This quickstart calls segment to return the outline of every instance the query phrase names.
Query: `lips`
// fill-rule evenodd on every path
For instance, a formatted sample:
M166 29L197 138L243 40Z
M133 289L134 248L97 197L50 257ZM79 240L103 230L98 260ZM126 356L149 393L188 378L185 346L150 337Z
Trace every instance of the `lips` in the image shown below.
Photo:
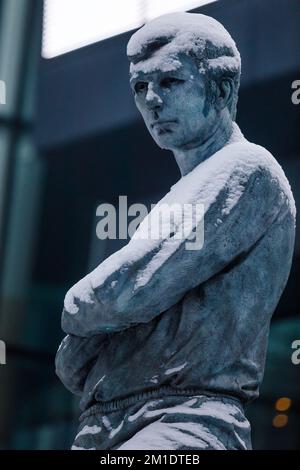
M159 126L167 124L176 123L176 121L174 120L160 120L153 122L151 125L152 128L156 127L154 126Z

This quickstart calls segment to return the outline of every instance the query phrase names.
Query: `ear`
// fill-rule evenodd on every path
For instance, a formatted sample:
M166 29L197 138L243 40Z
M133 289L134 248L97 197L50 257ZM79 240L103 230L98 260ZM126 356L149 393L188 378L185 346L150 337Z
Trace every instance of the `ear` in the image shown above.
M221 111L223 109L228 106L231 102L233 97L234 89L233 84L233 80L229 77L223 77L217 84L217 92L216 101L215 103L217 107L217 109Z

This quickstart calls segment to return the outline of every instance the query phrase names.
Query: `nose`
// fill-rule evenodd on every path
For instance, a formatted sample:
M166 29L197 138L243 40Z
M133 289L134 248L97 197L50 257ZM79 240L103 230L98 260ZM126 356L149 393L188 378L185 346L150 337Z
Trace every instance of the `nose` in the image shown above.
M148 88L145 100L146 100L146 104L149 109L157 109L162 107L163 103L163 102L161 98L157 92L154 89L153 83L150 82L148 86Z

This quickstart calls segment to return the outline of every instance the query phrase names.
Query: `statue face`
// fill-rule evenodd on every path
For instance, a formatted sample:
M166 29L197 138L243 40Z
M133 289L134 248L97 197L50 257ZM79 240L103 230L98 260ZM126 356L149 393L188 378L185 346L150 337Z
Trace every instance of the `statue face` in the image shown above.
M216 114L213 108L205 110L206 96L205 78L199 72L195 61L187 55L182 55L179 59L180 66L175 70L165 72L163 62L160 70L152 70L148 63L147 69L137 64L132 68L131 86L134 92L136 105L141 114L148 129L155 142L162 148L171 150L192 148L204 142L211 134L216 118ZM151 61L150 57L144 64Z

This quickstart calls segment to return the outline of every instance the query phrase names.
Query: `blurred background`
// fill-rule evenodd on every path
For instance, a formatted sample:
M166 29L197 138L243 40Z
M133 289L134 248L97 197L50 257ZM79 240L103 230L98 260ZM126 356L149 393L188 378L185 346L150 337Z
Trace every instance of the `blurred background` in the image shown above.
M221 0L215 1L140 0L0 0L0 339L7 343L6 365L0 365L0 449L64 449L70 446L77 426L78 402L63 387L54 374L54 357L62 336L60 319L65 292L78 280L126 242L122 240L99 241L96 237L96 207L104 201L118 206L118 195L128 195L128 205L134 202L156 203L180 176L171 152L162 152L150 138L136 110L129 87L126 45L133 30L152 18L166 12L192 9L212 16L222 22L235 39L242 56L242 76L237 121L247 138L268 148L279 161L288 176L298 207L300 207L300 142L299 138L300 106L292 103L292 83L300 78L300 2L296 0ZM292 271L272 323L265 377L260 398L247 409L253 431L253 446L257 449L300 449L300 366L292 363L292 342L300 337L300 235L298 229Z

